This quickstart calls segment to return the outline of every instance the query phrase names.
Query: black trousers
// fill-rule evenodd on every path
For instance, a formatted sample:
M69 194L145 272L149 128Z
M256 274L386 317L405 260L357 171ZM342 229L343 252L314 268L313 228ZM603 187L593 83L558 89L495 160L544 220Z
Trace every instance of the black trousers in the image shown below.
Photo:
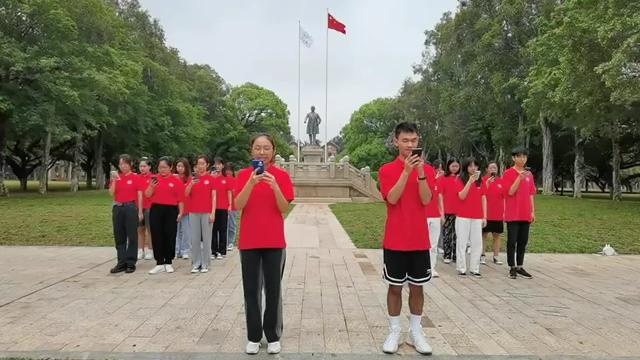
M173 205L165 205L153 204L150 210L150 226L153 248L154 255L157 265L172 264L172 260L175 256L175 251L177 228L177 216L179 212L178 207Z
M455 225L456 215L447 214L445 217L445 221L442 228L442 234L443 248L444 252L443 257L445 259L450 259L456 262L456 240Z
M263 332L268 342L280 341L283 328L281 287L281 280L283 275L286 257L285 249L253 249L240 251L241 258L242 274L248 340L252 342L260 342ZM263 288L265 296L265 305L264 318L262 314L262 292Z
M129 203L121 206L114 205L112 209L112 217L115 245L117 252L117 264L120 266L135 266L137 259L138 235L137 233L138 221L137 209L134 203Z
M523 266L524 257L529 237L529 233L530 223L525 221L515 221L513 222L507 222L507 262L510 267L519 266Z
M228 210L216 209L215 214L215 218L212 231L212 254L219 253L226 256L227 249Z

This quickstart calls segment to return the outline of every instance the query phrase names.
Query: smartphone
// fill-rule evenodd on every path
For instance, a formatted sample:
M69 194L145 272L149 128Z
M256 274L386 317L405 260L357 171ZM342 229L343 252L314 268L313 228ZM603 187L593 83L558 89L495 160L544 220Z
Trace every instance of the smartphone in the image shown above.
M196 172L193 176L193 180L198 180L199 178L199 176Z
M157 175L153 175L155 176L152 176L151 182L154 184L158 184L158 179Z
M490 177L496 177L497 175L497 173L496 172L492 172L490 175L492 176Z
M524 170L529 172L533 172L532 171L531 167L525 167Z
M259 175L263 174L265 169L264 166L264 161L255 159L251 161L252 166L256 171L257 169L256 174Z
M412 151L412 155L414 155L420 157L422 156L422 148L413 148Z
M110 175L112 179L118 179L119 177L118 172L116 171L111 171Z

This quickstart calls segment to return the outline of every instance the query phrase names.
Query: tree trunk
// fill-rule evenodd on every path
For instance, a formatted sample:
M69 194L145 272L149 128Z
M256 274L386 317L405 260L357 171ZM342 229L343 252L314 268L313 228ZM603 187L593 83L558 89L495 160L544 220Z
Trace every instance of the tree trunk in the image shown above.
M43 160L42 165L43 170L39 178L39 193L42 195L46 194L47 190L48 182L48 169L50 158L51 143L51 139L52 135L50 129L48 129L46 138L45 143Z
M524 145L525 139L524 121L524 117L522 113L520 111L518 114L518 145Z
M541 114L539 120L542 132L543 139L542 144L543 166L543 180L542 195L554 195L553 168L553 147L551 129L547 118Z
M585 173L584 150L584 145L585 139L582 137L578 128L574 126L574 151L575 155L574 162L574 175L573 198L582 198L582 189L585 182Z
M620 139L618 125L617 120L614 125L612 140L612 150L613 154L612 165L612 183L611 196L612 200L618 201L622 200L621 184L620 177L620 165L621 161L620 144Z
M5 197L9 195L8 189L5 185L5 173L6 141L6 131L8 120L9 122L8 114L0 111L0 197Z
M27 191L28 177L21 177L19 178L20 184L20 189L22 192L26 192Z
M498 170L500 174L504 173L505 169L506 171L504 160L504 150L502 146L499 149L498 159L497 160Z
M103 155L104 139L103 132L99 131L97 135L96 143L95 156L94 167L96 170L96 189L100 190L104 189L105 185L105 174L103 168Z
M77 136L75 145L73 149L73 159L71 175L71 179L70 190L73 192L77 192L79 189L79 178L81 169L80 158L81 144L81 140L80 136Z

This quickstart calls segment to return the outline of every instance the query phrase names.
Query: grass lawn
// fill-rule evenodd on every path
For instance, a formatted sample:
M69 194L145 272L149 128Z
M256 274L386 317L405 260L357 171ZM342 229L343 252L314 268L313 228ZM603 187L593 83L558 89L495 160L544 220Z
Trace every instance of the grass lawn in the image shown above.
M68 192L70 188L70 182L66 181L49 181L49 186L48 190L51 192ZM19 181L15 180L6 180L5 184L9 190L10 195L19 194L23 194L25 193L20 191L20 185ZM38 192L39 186L39 181L27 181L27 192ZM78 187L82 190L86 189L86 181L81 181ZM94 183L95 186L95 180Z
M67 192L57 192L42 196L38 194L29 193L16 194L8 198L0 198L0 245L47 245L86 246L110 246L114 244L111 219L111 207L112 201L107 191L84 191L74 194Z
M600 252L605 243L610 243L620 254L640 254L640 202L636 196L626 196L630 200L618 203L603 199L588 199L576 200L566 197L548 196L536 196L536 222L532 225L528 251L539 253L595 253ZM331 204L332 210L358 248L380 248L386 213L385 205L381 203L360 204L354 203ZM506 241L503 237L503 248Z

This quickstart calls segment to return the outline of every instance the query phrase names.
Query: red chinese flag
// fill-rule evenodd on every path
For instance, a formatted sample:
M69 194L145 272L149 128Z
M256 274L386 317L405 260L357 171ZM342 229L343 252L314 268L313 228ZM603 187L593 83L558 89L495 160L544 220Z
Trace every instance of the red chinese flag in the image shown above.
M331 29L335 30L346 35L346 26L342 23L337 20L330 14L328 14L328 28Z

